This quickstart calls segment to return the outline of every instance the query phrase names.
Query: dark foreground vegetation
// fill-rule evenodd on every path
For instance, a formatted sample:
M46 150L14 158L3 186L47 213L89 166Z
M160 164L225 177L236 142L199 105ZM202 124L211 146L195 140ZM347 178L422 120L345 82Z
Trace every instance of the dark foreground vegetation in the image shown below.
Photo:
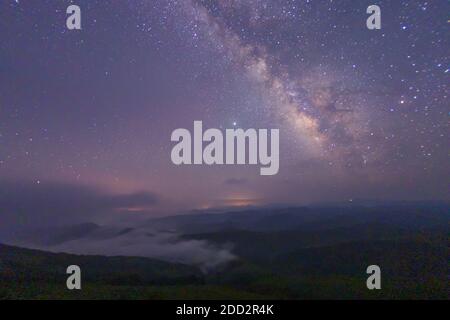
M203 239L215 244L229 246L239 258L206 274L196 267L144 258L124 257L82 256L25 249L0 244L0 299L448 299L448 213L441 208L427 211L423 209L420 214L402 222L408 210L395 213L387 220L374 212L376 218L369 214L365 218L351 219L347 216L324 216L320 219L302 220L296 225L291 223L290 228L237 228L236 224L209 232L197 233L186 232L185 238ZM66 290L66 267L72 264L78 264L82 270L82 290ZM368 290L366 286L366 267L373 264L380 265L382 272L382 290ZM289 209L289 215L294 215L302 209ZM263 219L271 219L266 214Z

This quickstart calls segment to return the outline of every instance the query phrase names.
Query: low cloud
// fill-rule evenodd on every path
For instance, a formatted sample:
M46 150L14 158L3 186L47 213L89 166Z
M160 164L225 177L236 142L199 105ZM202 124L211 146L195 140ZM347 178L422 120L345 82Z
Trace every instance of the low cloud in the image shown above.
M57 252L64 252L78 254L103 255L110 256L136 256L154 258L166 261L193 265L197 266L205 272L215 268L236 258L228 249L216 246L202 240L186 239L181 238L179 234L157 231L147 228L110 228L104 227L96 230L88 236L83 238L65 242L57 245L51 246L41 247L41 249Z
M112 256L140 256L199 266L204 272L236 258L229 250L213 245L206 241L185 239L176 233L156 230L150 226L143 226L131 219L124 228L122 216L136 208L148 208L159 205L160 199L156 194L148 192L125 194L112 194L86 186L58 183L2 182L0 186L0 241L9 244L55 252L63 252L77 254L90 254ZM101 226L84 221L110 221L105 225Z

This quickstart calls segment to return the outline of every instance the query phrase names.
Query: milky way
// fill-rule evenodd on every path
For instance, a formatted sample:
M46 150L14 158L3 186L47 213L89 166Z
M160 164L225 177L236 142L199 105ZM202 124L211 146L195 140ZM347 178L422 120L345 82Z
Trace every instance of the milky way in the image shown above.
M37 188L54 183L85 186L116 194L148 193L157 198L157 202L140 210L130 204L130 212L147 215L196 208L248 204L329 202L362 199L397 200L448 199L449 102L448 95L449 58L448 15L450 7L447 1L377 1L382 13L382 30L368 30L366 25L368 1L271 1L267 0L201 1L81 1L75 1L82 10L82 31L68 31L65 24L67 3L3 1L0 5L0 177L9 183L30 183ZM193 120L202 120L206 127L229 128L280 128L280 173L273 177L260 177L257 168L249 166L197 167L175 167L170 160L170 134L175 128L192 127Z

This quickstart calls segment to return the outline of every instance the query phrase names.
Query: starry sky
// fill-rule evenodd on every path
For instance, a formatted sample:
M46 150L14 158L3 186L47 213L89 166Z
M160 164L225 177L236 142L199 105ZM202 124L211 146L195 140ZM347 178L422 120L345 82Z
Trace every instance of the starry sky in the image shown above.
M154 215L191 209L231 206L279 204L302 204L369 199L382 201L399 200L448 200L449 162L449 51L450 5L448 1L260 0L200 1L193 0L52 1L0 0L0 188L9 194L6 208L43 206L54 208L53 202L71 204L81 210L119 210L121 214ZM260 176L258 166L176 166L170 161L171 132L177 128L193 129L193 120L202 120L204 128L276 128L280 130L280 172L273 176ZM66 9L72 3L81 7L82 30L67 30ZM373 3L381 7L382 30L367 30L367 7Z

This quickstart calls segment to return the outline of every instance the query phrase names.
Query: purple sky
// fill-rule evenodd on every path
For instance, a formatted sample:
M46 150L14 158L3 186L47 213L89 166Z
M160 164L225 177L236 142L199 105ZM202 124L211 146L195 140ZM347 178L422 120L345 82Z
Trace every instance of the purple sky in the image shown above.
M148 216L194 208L279 203L301 204L358 199L405 200L448 199L449 103L449 3L445 1L375 1L382 9L382 30L371 31L366 28L366 8L374 1L271 1L267 0L203 1L72 1L82 8L82 31L70 31L65 28L66 10L71 1L4 1L0 3L0 179L0 188L10 195L0 197L4 211L51 207L55 201L64 207L64 199L90 214L107 211ZM280 130L280 172L274 176L260 176L258 166L174 166L170 160L171 132L177 128L193 129L193 120L202 120L205 128L276 128Z

